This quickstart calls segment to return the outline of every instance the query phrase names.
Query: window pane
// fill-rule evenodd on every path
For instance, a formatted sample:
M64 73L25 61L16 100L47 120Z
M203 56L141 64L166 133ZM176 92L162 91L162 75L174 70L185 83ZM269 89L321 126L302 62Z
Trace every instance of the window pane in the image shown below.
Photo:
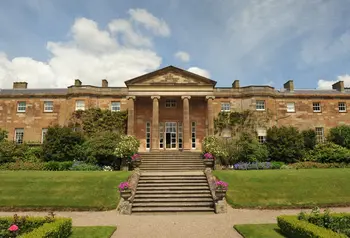
M16 129L15 130L15 142L19 144L22 144L23 142L24 133L24 129L22 128L18 128Z
M53 102L51 101L45 101L44 104L44 112L52 112L53 110Z
M18 102L17 105L17 112L25 112L26 110L26 102Z
M256 110L265 110L265 101L263 100L257 100L256 103Z
M120 102L111 102L111 111L115 111L113 112L117 111L120 111Z

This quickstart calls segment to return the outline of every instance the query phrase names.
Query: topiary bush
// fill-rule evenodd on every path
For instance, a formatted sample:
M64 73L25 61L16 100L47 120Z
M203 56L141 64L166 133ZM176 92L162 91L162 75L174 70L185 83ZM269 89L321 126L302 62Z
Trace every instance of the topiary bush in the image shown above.
M350 150L331 142L327 142L325 143L319 144L313 149L315 150L310 151L305 155L304 160L305 161L312 161L322 163L350 163Z
M287 163L291 163L299 161L302 157L304 153L304 140L302 135L297 128L291 126L287 127L284 126L280 127L273 126L267 130L266 145L268 149L269 153L269 157L274 161L281 161Z
M327 139L329 141L346 148L350 149L350 126L346 125L342 125L330 129Z

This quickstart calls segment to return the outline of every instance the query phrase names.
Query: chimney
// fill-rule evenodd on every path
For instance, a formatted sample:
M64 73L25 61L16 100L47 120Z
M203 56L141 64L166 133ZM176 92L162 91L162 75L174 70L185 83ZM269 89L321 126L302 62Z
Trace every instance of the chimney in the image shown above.
M82 84L82 83L79 79L75 79L75 86L81 86Z
M293 80L291 80L287 81L283 86L285 87L283 88L289 91L292 92L294 91L294 84Z
M334 89L338 91L343 92L345 91L344 82L345 81L338 81L338 82L332 85L332 89Z
M105 79L103 79L102 82L102 87L108 87L108 81Z
M28 82L27 84L27 82L13 82L13 89L27 89Z
M232 88L237 89L241 88L240 87L240 85L239 80L235 80L232 84Z

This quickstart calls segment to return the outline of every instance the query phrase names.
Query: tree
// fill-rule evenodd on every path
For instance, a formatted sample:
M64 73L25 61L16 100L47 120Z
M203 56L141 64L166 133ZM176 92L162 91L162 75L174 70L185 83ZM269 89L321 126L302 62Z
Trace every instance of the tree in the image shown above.
M310 150L314 149L314 146L315 148L317 142L316 139L316 134L315 130L311 129L307 130L302 131L303 138L304 142L304 145L305 149Z
M7 139L8 137L8 132L7 131L0 128L0 142Z
M237 156L237 162L249 162L266 161L268 158L268 151L265 145L259 143L256 137L248 133L242 133L239 140L237 142L238 151Z
M98 108L91 108L84 111L77 111L73 113L70 122L70 127L78 128L82 130L85 136L90 136L96 133L106 131L114 132L118 134L125 134L127 126L127 111L113 112L109 110L105 110Z
M303 155L304 151L304 142L302 134L294 127L288 126L290 127L280 127L272 126L274 127L267 129L266 145L268 149L270 159L276 161L280 161L290 163L295 162L301 159Z
M43 143L43 155L45 161L67 161L80 160L84 159L84 152L82 146L84 140L83 135L79 132L74 132L71 128L67 127L62 127L57 125L53 127L49 127Z
M329 131L328 140L336 144L344 147L350 149L350 126L345 125L341 125L333 128Z

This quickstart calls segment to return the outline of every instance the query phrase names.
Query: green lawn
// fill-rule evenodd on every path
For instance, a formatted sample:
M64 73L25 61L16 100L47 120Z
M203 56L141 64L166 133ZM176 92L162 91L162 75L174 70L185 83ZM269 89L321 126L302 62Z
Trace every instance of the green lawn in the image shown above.
M82 171L64 171L60 172L46 171L0 171L0 210L13 210L47 210L51 209L60 210L106 210L116 208L119 200L119 193L117 188L120 182L126 180L130 173L126 172Z
M304 170L269 170L229 171L214 171L214 175L220 179L229 183L229 189L227 193L227 201L234 207L274 208L293 207L335 206L350 206L350 169L306 169Z
M281 235L279 232L279 228L277 224L248 224L244 225L235 225L234 228L245 238L283 238L286 236Z
M116 227L108 226L92 226L90 227L73 227L72 232L72 236L71 234L70 238L108 238L113 234L116 229Z

